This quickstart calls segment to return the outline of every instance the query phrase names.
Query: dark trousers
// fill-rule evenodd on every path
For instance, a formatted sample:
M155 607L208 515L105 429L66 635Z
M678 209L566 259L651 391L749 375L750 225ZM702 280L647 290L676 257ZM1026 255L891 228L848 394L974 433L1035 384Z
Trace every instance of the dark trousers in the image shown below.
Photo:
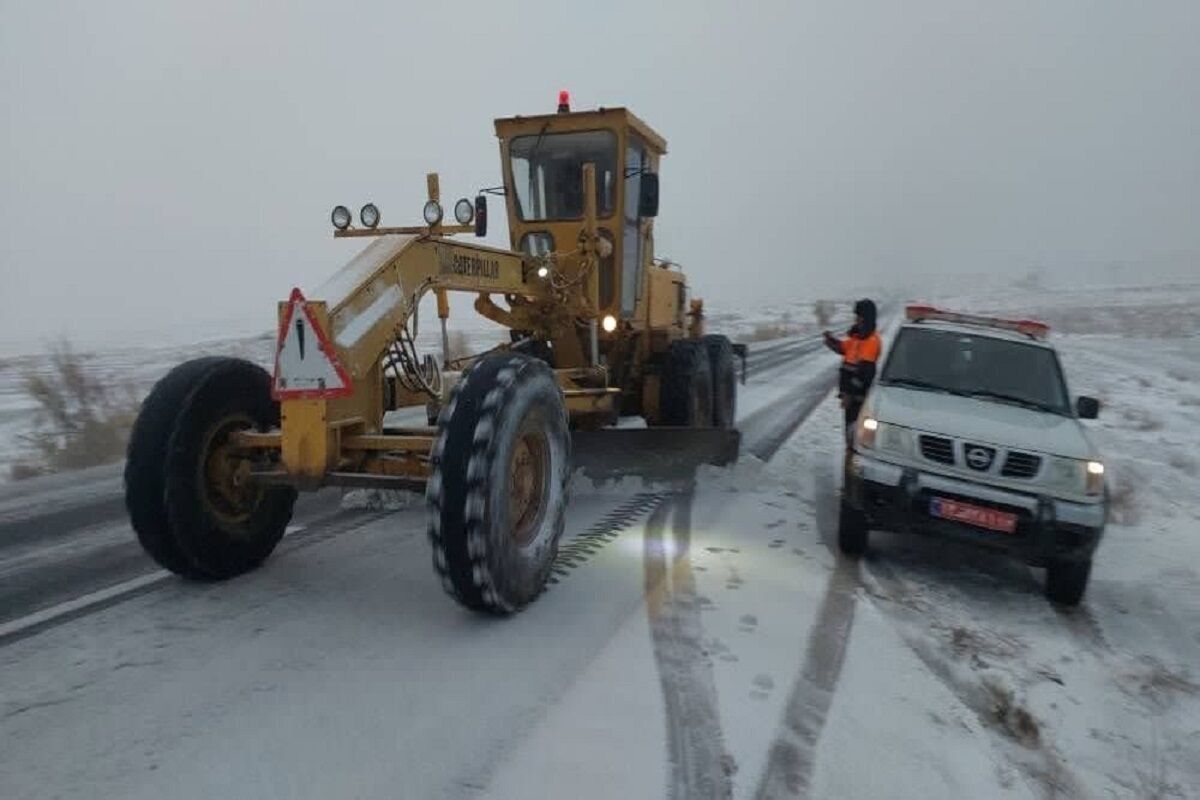
M845 431L847 447L852 447L854 438L855 429L855 425L865 400L864 397L844 395L842 400L845 416Z

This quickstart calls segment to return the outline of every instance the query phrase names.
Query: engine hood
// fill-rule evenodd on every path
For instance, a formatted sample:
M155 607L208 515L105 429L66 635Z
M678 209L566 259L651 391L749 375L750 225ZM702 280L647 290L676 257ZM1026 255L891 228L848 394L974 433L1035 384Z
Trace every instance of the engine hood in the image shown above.
M1097 454L1083 427L1076 419L986 400L897 387L888 387L877 385L867 405L868 414L883 422L977 442L1047 454L1082 459L1096 458Z

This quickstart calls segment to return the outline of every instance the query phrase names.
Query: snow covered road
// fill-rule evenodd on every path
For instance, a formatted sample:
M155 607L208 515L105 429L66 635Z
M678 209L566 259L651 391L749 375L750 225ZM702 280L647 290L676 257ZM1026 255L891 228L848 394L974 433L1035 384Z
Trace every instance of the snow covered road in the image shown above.
M484 619L465 613L446 598L432 575L420 506L394 511L320 509L259 572L221 585L196 585L169 578L0 643L0 797L483 797L496 798L823 797L1191 797L1200 792L1200 691L1190 670L1200 655L1195 501L1185 499L1190 476L1174 448L1160 456L1185 468L1129 502L1139 512L1113 527L1098 557L1094 584L1081 610L1061 613L1046 603L1030 569L942 543L874 534L871 558L845 562L833 553L841 443L838 408L827 397L832 361L807 341L762 347L740 401L747 454L734 469L703 468L686 486L576 485L556 581L538 602L510 620ZM1187 435L1186 423L1140 432L1117 422L1144 388L1131 372L1111 373L1120 343L1079 341L1065 353L1078 389L1102 389L1111 408L1101 446L1130 453L1149 451L1162 433Z

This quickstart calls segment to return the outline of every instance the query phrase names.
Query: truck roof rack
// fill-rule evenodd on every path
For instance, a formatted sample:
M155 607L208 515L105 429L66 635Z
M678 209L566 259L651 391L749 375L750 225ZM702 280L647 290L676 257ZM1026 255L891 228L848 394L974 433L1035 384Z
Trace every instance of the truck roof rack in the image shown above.
M911 322L939 321L1012 331L1025 335L1035 340L1044 341L1048 336L1050 329L1046 323L1033 320L1014 320L981 315L967 314L943 310L929 305L907 305L906 310L906 319Z

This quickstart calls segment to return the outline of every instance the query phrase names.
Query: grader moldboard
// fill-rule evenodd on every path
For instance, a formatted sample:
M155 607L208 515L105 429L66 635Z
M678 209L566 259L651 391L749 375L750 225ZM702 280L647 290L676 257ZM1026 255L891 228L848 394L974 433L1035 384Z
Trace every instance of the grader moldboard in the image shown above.
M192 579L224 579L249 571L265 561L285 532L298 491L333 485L425 490L434 566L447 592L470 609L502 614L518 611L538 595L547 582L563 528L573 447L611 475L647 463L724 463L737 457L735 356L745 365L745 348L703 331L703 303L689 299L684 274L653 256L653 222L658 210L658 163L666 151L666 141L622 107L574 113L562 95L556 114L496 120L505 185L457 202L454 224L444 224L437 175L429 175L423 227L381 227L378 208L363 206L357 228L344 205L333 210L334 237L374 239L309 299L297 289L280 307L275 375L247 361L205 357L177 366L151 390L132 431L125 477L127 506L141 546L163 567ZM474 292L477 312L511 330L511 342L473 357L453 359L447 345L448 292ZM487 235L487 193L505 196L512 252L453 239L453 234ZM433 292L442 330L443 357L420 356L415 345L418 302ZM426 409L429 427L396 427L385 424L385 412L417 406ZM646 429L613 428L620 416L642 416ZM620 455L633 453L635 464L621 464Z

